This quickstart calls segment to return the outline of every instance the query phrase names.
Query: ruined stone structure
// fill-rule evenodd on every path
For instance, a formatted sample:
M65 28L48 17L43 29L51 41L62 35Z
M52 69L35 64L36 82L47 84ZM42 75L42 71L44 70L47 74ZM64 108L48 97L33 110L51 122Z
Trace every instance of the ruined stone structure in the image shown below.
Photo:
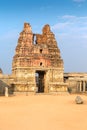
M57 92L61 91L66 92L67 90L67 88L63 81L63 73L64 69L63 64L63 60L61 59L59 47L58 49L57 44L54 34L51 31L49 25L45 25L42 30L42 34L34 34L32 31L30 24L26 23L25 22L23 30L20 34L18 41L18 43L15 50L15 54L13 58L12 69L12 75L14 78L15 93L16 92L22 92L26 91L31 92L43 92L47 93L52 92Z
M51 32L50 27L49 25L45 25L42 30L42 34L34 34L30 25L31 24L25 23L24 26L23 30L20 34L18 41L18 43L15 50L15 54L13 58L12 65L12 74L10 75L4 75L2 70L0 68L0 95L4 93L7 97L9 92L9 94L11 94L16 93L14 94L25 93L50 93L64 93L69 92L76 93L80 92L81 93L87 92L87 73L64 73L64 70L63 61L61 58L60 51L57 44L55 37L55 35Z
M68 91L71 93L87 93L87 73L64 73L64 83L65 81L68 85Z

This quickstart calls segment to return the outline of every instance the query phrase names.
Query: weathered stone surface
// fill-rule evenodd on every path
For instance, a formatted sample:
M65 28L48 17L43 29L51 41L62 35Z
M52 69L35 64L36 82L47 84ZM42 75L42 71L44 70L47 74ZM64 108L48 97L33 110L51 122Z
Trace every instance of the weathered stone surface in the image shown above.
M50 86L49 88L50 84L52 89L52 86L57 87L61 86L61 87L62 89L63 77L63 60L62 60L60 55L60 51L57 45L56 38L55 40L55 36L51 31L50 27L48 24L44 26L42 30L42 34L36 34L32 33L32 30L30 24L26 23L25 22L23 31L21 32L19 37L17 46L15 51L15 55L13 58L12 70L12 74L16 77L15 80L17 82L15 82L17 90L20 88L19 91L23 90L24 92L24 87L21 87L22 82L25 84L30 84L31 88L27 89L30 91L34 90L35 91L38 84L37 85L35 76L37 72L39 76L38 79L38 81L41 86L44 86L44 91L47 92L51 91L50 90ZM42 91L43 90L42 88L38 88ZM18 82L20 82L19 84L18 86ZM55 83L55 85L53 84L51 83ZM39 79L40 77L40 81ZM45 83L42 83L43 82ZM60 84L61 82L61 85ZM63 85L64 87L64 84Z
M4 75L1 69L0 70L0 93L3 93L4 95L5 90L4 90L7 85L9 89L10 87L11 93L18 91L16 92L27 92L25 91L31 92L33 91L34 92L37 90L41 90L40 91L44 90L44 92L65 92L67 91L67 87L71 89L73 93L78 93L76 92L83 93L87 92L87 73L64 73L63 61L60 54L60 50L56 41L55 36L51 30L49 25L48 24L44 26L42 30L42 34L36 34L32 32L32 29L30 24L26 23L25 22L23 30L20 34L19 38L18 39L18 43L15 50L15 54L13 58L12 69L12 74L10 75ZM38 85L38 81L40 86L38 89L37 89ZM65 85L66 82L67 86ZM41 87L42 85L43 87L43 88ZM64 82L63 80L64 78ZM41 86L40 84L41 82Z
M68 85L68 87L71 93L87 93L87 73L79 72L73 72L75 73L71 72L73 73L64 73L64 80Z
M67 87L63 82L63 72L64 68L63 65L63 61L60 54L60 50L59 49L56 41L55 36L51 30L49 25L48 24L44 26L42 30L42 34L36 34L32 32L32 29L30 24L26 23L24 23L24 27L22 32L20 34L18 39L18 43L15 50L15 54L13 58L12 67L12 75L6 77L2 75L0 75L4 85L5 82L7 87L8 85L11 90L11 92L19 92L17 93L24 92L37 92L38 89L38 92L47 92L45 93L52 92L67 91Z
M83 104L83 99L79 96L77 96L75 100L76 104Z
M19 66L20 67L39 66L41 65L40 62L41 64L42 62L42 66L46 67L50 66L51 67L61 67L63 70L63 61L60 56L60 51L57 46L57 42L56 42L54 34L50 31L50 27L49 25L45 25L42 32L42 36L41 34L33 34L31 28L32 27L28 24L26 23L25 22L24 27L23 31L20 34L20 36L18 40L18 44L16 48L16 53L13 59L13 69ZM36 36L36 40L35 38Z

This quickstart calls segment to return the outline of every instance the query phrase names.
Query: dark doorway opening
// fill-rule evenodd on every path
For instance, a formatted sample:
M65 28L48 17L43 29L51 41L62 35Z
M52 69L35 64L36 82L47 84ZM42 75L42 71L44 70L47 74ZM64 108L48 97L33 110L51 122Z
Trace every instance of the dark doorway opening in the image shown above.
M45 84L45 71L36 71L36 80L37 92L39 93L43 93L44 92Z

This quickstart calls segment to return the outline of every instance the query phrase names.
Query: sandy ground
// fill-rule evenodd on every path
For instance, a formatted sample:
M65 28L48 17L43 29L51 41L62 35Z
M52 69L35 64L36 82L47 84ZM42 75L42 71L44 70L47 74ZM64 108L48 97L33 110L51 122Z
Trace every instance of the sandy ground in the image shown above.
M55 95L57 96L51 95L30 95L26 96L16 96L5 98L7 97L0 97L0 130L87 130L87 96L81 95L84 101L84 104L79 105L75 104L75 97L78 95Z

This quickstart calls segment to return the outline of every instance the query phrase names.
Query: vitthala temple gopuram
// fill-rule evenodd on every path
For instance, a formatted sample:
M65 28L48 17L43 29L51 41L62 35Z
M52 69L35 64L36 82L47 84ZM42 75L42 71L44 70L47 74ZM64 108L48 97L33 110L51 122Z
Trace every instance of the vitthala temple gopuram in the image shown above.
M6 95L15 94L13 95L22 94L28 94L47 93L51 94L60 93L66 93L71 92L75 93L80 92L86 92L87 90L87 73L64 73L64 65L63 60L61 57L60 50L58 46L58 44L55 38L55 36L51 30L49 25L48 24L43 27L42 30L42 34L36 34L32 32L32 29L30 24L26 23L24 23L24 27L22 32L21 32L19 36L17 45L15 49L15 53L13 57L12 66L12 73L9 75L4 75L2 69L0 69L0 95Z

